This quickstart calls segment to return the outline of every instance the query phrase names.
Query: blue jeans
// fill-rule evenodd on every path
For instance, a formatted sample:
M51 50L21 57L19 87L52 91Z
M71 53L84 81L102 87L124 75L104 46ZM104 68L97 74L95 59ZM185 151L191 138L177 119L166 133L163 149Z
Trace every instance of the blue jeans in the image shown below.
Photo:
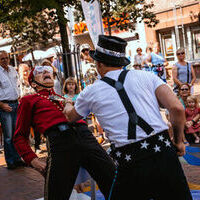
M0 109L0 121L1 123L4 140L4 147L5 159L7 164L12 164L16 161L22 160L21 159L16 150L13 144L13 143L12 139L15 131L16 121L17 115L17 111L18 103L11 103L8 105L12 107L12 111L10 112L5 112L4 110Z

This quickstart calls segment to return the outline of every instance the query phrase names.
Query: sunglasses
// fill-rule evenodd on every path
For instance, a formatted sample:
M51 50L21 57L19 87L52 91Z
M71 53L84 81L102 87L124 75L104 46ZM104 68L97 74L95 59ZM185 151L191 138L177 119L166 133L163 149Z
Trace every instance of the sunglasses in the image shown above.
M42 74L45 70L46 71L53 74L53 68L50 66L36 66L33 72L34 76L38 74Z
M186 88L183 88L179 90L183 91L188 91L190 89Z
M176 54L178 55L176 56L183 55L185 54L185 52L181 52Z

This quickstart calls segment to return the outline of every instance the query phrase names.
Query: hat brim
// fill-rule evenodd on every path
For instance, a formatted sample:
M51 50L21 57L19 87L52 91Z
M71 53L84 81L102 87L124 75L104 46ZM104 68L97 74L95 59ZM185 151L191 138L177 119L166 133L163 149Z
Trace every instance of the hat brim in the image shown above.
M110 56L103 53L92 50L90 50L89 53L90 57L91 57L95 60L101 62L112 66L117 67L125 66L130 64L130 60L129 59L125 57L121 57L119 58L114 56Z

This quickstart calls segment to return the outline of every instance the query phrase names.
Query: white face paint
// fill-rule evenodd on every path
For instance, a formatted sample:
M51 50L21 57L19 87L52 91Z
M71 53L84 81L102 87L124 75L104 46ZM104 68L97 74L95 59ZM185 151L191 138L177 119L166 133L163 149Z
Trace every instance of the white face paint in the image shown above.
M33 72L35 81L36 81L41 84L50 87L48 86L53 87L54 85L53 70L54 69L50 66L36 66Z
M50 66L36 66L33 72L34 77L35 75L44 73L45 71L53 74L53 68Z

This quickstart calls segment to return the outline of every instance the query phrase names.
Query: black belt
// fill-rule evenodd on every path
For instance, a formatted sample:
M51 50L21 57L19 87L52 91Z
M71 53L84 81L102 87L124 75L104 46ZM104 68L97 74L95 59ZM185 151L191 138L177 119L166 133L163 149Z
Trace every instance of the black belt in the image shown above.
M18 103L18 100L3 100L0 102L7 103Z
M167 130L165 131L164 131L144 139L134 143L128 144L124 146L120 147L116 147L113 145L111 145L111 152L110 154L116 163L118 165L121 167L125 167L134 162L140 160L144 159L151 156L155 155L164 151L167 149L174 147L171 141Z
M50 128L50 130L60 130L58 131L63 132L70 129L69 125L65 123L61 124L58 124Z
M60 123L62 124L58 124L53 126L46 130L44 134L45 136L50 135L54 136L58 135L58 134L66 131L71 129L67 123Z

